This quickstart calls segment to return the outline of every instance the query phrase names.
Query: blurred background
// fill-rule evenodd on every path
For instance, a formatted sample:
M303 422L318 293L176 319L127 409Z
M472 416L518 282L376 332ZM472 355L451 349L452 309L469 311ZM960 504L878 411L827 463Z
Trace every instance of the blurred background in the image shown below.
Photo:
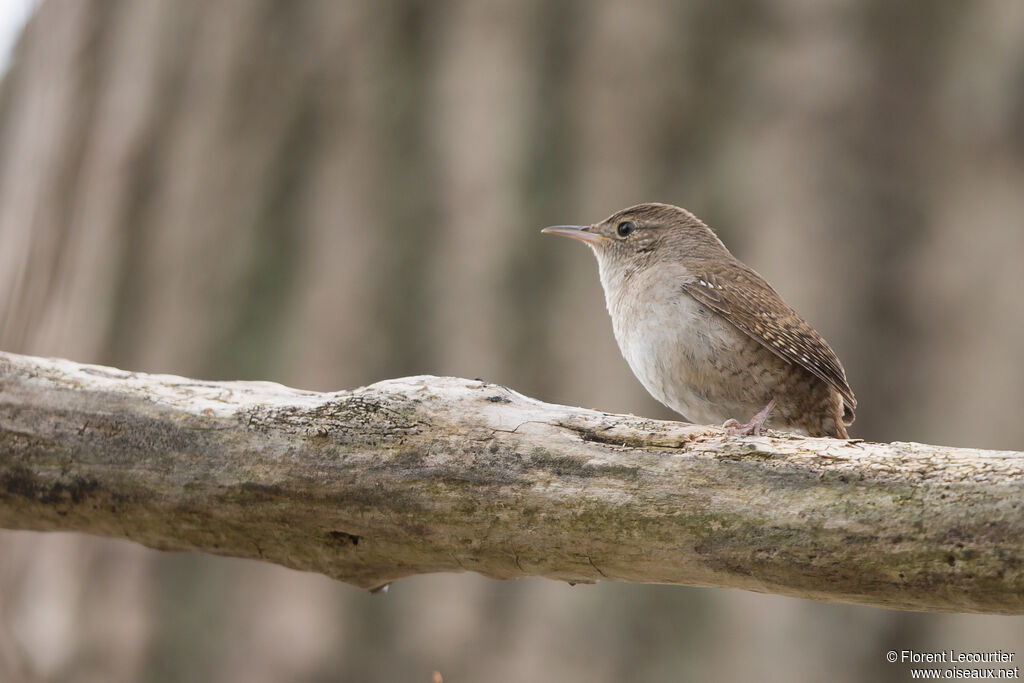
M544 225L595 221L624 206L652 199L686 206L709 223L738 257L755 267L834 345L859 399L857 438L1024 449L1024 362L1024 3L880 0L667 1L397 0L339 2L247 0L4 0L0 48L11 52L0 90L0 349L210 379L266 379L308 389L333 390L421 372L484 378L548 401L672 419L635 381L615 346L592 256L580 245L539 235ZM253 562L160 552L84 536L0 531L0 681L427 681L439 670L447 681L908 680L906 668L883 661L888 649L1024 650L1023 618L905 613L721 590L610 584L571 587L546 580L491 581L470 574L409 578L374 596L328 579Z

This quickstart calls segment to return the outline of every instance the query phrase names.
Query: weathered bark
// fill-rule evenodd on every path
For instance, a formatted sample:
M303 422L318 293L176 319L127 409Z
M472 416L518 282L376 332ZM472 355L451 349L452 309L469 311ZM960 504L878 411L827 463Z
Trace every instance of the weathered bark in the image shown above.
M72 531L124 538L163 550L191 550L271 561L370 588L416 573L471 570L495 578L541 576L573 582L608 580L732 587L811 598L923 610L1024 614L1024 461L1019 453L948 448L905 443L874 444L778 435L747 439L727 438L718 428L644 419L543 403L483 381L423 376L391 380L351 391L317 394L259 382L208 382L0 353L0 527Z

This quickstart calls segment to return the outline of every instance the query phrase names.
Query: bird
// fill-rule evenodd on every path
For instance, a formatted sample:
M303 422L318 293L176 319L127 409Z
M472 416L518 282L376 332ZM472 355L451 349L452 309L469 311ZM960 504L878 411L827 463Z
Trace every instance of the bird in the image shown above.
M759 435L768 422L775 428L817 437L849 438L846 427L854 422L857 402L839 358L822 336L799 315L759 273L733 256L716 234L692 213L680 207L661 203L643 203L619 211L592 225L559 225L543 228L544 233L568 237L585 243L596 255L601 283L618 347L637 379L654 398L691 422L703 424L721 423L731 435ZM753 416L743 424L736 418Z

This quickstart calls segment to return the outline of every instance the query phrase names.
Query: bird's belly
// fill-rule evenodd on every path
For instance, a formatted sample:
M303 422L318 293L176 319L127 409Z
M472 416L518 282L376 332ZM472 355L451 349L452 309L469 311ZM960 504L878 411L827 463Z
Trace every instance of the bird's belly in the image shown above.
M745 353L760 352L757 343L697 302L683 295L671 302L643 304L647 308L628 318L638 324L615 331L620 350L635 375L653 397L695 423L720 423L732 417L744 421L762 407L765 391L756 378L747 377L741 360Z

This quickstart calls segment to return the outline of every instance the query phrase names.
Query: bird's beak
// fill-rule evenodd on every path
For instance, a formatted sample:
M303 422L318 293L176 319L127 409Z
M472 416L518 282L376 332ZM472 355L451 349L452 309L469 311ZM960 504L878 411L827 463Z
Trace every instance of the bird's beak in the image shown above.
M596 246L608 239L601 235L590 231L591 226L559 225L561 226L552 226L544 228L541 232L564 236L595 246Z

